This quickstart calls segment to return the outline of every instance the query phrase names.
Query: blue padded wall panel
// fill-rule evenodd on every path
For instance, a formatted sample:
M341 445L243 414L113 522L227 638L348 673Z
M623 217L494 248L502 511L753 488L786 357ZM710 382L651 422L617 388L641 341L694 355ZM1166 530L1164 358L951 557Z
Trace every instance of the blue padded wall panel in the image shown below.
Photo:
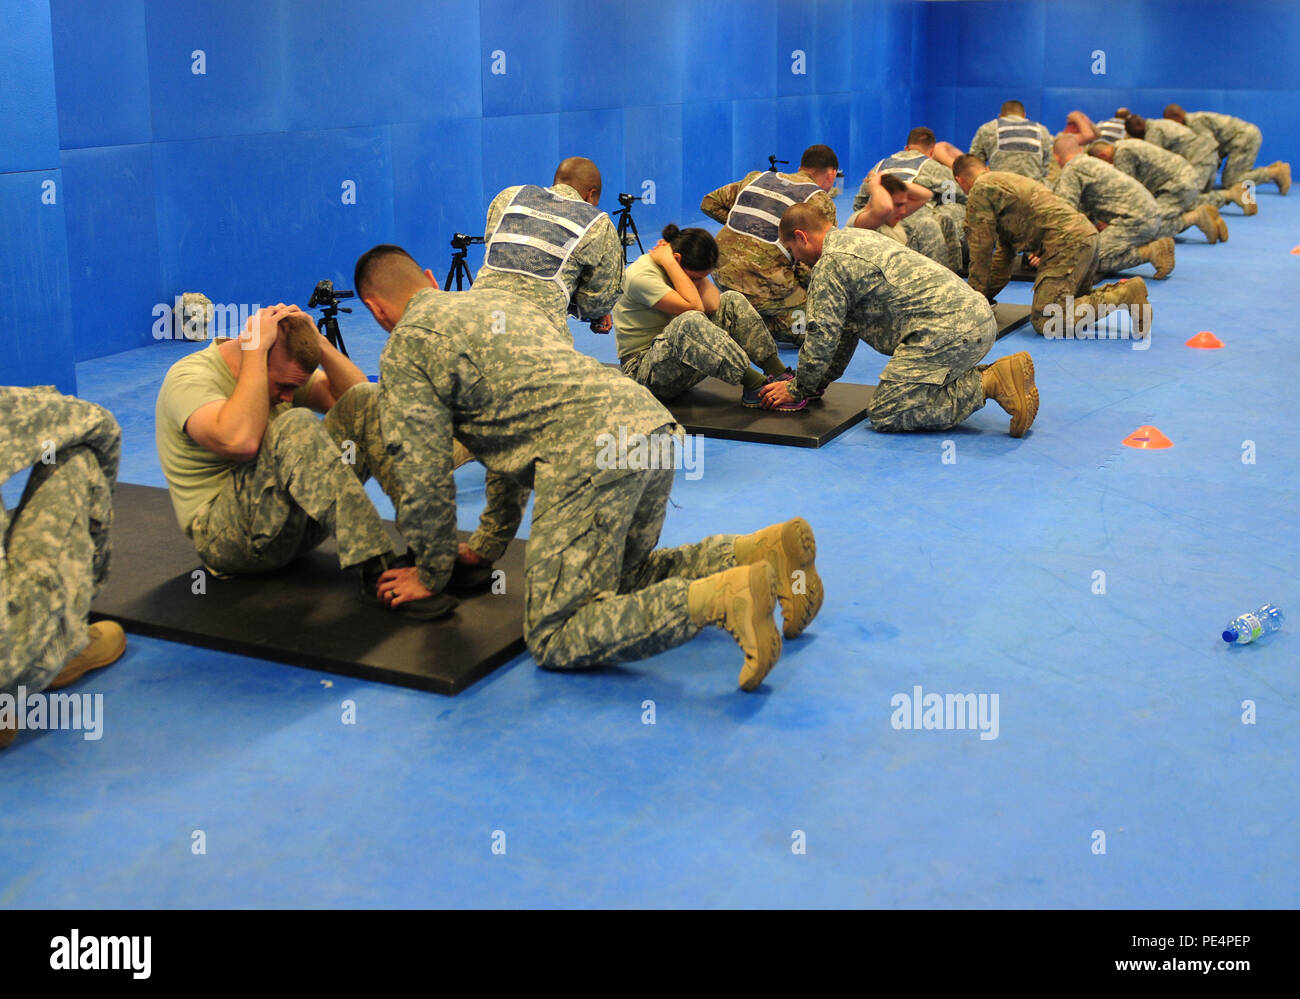
M58 169L59 163L58 120L50 14L47 3L21 0L0 0L0 12L5 29L0 34L0 122L3 126L4 140L0 145L0 173L29 170Z
M1295 0L1246 0L1232 5L1220 5L1210 24L1219 42L1216 63L1224 64L1225 72L1210 74L1219 78L1201 81L1225 88L1246 89L1300 90L1300 20Z
M526 183L549 184L560 157L559 114L543 114L488 118L482 120L482 169L484 198L476 225L481 226L483 213L492 197L506 187Z
M688 74L687 37L697 29L693 21L699 6L687 0L661 0L652 7L632 0L621 0L626 6L622 59L625 77L625 103L628 107L661 104L677 104L701 97L714 100L722 99L722 94L704 92ZM618 61L615 55L609 62ZM692 74L696 68L690 63Z
M790 160L790 166L781 168L784 172L797 170L802 151L809 145L826 141L823 135L820 121L817 114L817 96L786 96L776 100L776 132L782 152L781 158ZM766 166L765 158L759 165Z
M926 125L934 131L938 139L950 142L963 149L967 149L974 130L958 129L956 118L956 107L957 87L937 87L914 90L912 95L913 103L913 117L917 125Z
M153 146L163 299L188 291L200 291L216 302L270 304L281 301L303 304L317 281L326 277L348 288L356 257L393 230L392 164L388 129L379 127L157 143ZM343 181L356 182L356 204L343 204Z
M1211 0L1149 0L1138 5L1131 30L1139 37L1144 58L1138 64L1135 85L1144 88L1178 88L1245 89L1266 84L1280 89L1299 86L1296 50L1300 46L1294 4L1249 2L1225 4Z
M396 122L477 117L482 113L483 82L480 74L478 6L473 3L439 0L413 4L405 0L374 0L362 6L351 0L321 0L308 4L290 2L283 5L285 127L294 130L348 127Z
M0 244L6 251L0 255L0 286L5 290L0 309L0 357L3 365L0 383L15 385L55 384L64 393L76 392L72 334L63 177L59 170L0 174ZM47 180L54 185L55 204L42 203ZM88 323L99 323L94 311L84 318Z
M776 99L737 101L733 103L732 164L733 179L738 180L750 171L767 169L769 155L775 153L780 159L789 161L789 166L779 166L780 171L791 171L797 169L799 157L803 147L780 133L778 126L778 103Z
M954 5L959 26L958 45L961 61L961 78L946 81L966 88L993 87L1000 92L1042 88L1046 44L1044 3L1040 0L988 0L988 2L965 2Z
M913 49L913 86L929 89L961 86L966 82L962 77L967 56L960 47L961 16L959 3L920 3L918 7Z
M847 89L853 91L895 89L912 86L911 57L913 33L928 4L917 4L900 0L889 0L883 3L864 3L859 0L852 5L843 27L849 46Z
M841 164L846 174L845 183L846 190L856 191L867 171L879 159L901 147L902 143L893 141L885 126L883 109L887 103L892 103L891 97L875 92L860 92L850 96L850 146L852 161L848 164L841 153Z
M789 51L780 51L777 40L777 0L735 0L729 4L699 4L687 8L688 28L685 38L689 88L682 99L697 97L739 100L775 96L777 92L777 73L790 73ZM811 19L811 6L807 16Z
M68 255L73 315L96 317L93 323L77 324L73 330L76 361L82 361L152 343L153 307L168 300L162 297L151 146L144 144L70 150L63 152Z
M776 67L776 93L781 96L814 94L817 89L816 74L821 58L818 30L818 11L815 5L782 3L778 5L777 22L777 37L773 55ZM802 59L797 61L796 52L802 53Z
M146 11L151 106L155 141L255 134L280 131L288 127L284 50L280 19L259 0L227 0L219 5L204 0L148 0ZM193 52L202 51L204 75L192 72L199 62Z
M558 44L560 53L559 108L564 111L603 108L620 108L629 103L650 103L644 95L626 95L628 68L623 47L629 17L645 17L646 8L638 5L630 11L626 0L560 0L558 11Z
M1103 14L1092 0L1054 0L1045 5L1044 36L1048 41L1042 52L1043 82L1062 87L1119 89L1139 86L1142 67L1149 58L1151 44L1169 46L1174 40L1167 32L1158 33L1154 40L1139 30L1142 4L1133 0L1121 0L1108 4ZM1094 53L1097 49L1105 53L1105 74L1093 74ZM1176 32L1179 44L1186 31L1176 25L1169 25Z
M433 270L441 285L446 277L452 253L449 241L455 232L482 236L487 204L491 196L484 191L481 154L483 125L478 119L392 125L393 225L391 233L377 233L372 243L393 242L405 248L422 266ZM481 259L481 248L472 246L468 262L475 273Z
M617 194L628 191L623 153L624 143L624 113L619 107L593 110L567 112L559 114L559 150L557 162L571 156L584 156L595 162L601 172L602 188L601 208L612 213L618 209ZM554 170L549 171L534 181L545 186L551 182ZM640 195L639 189L632 193Z
M851 137L851 95L845 94L821 94L813 98L812 118L813 122L812 141L828 144L835 151L840 162L840 169L848 175L848 168L852 158ZM845 183L851 183L851 177L846 177Z
M626 181L629 191L640 194L645 180L654 181L655 205L638 204L633 207L639 228L648 235L658 232L666 223L698 214L698 199L694 203L683 188L682 106L631 107L624 110L625 161Z
M485 116L514 116L553 112L560 110L560 79L564 69L561 60L562 42L559 29L559 0L532 0L523 11L515 0L480 0L480 42L483 112ZM500 56L493 53L504 53L504 65L499 64Z
M1177 103L1183 106L1185 110L1200 110L1221 111L1224 100L1225 91L1184 88L1146 88L1129 92L1129 100L1125 105L1135 112L1147 117L1162 117L1164 108L1170 103Z
M720 101L685 105L682 107L683 217L688 219L700 215L699 204L706 194L738 179L740 175L733 176L733 102Z
M106 0L93 4L68 0L50 0L57 95L60 142L62 149L144 143L152 140L148 56L146 44L144 0Z
M847 93L851 87L853 1L849 0L821 0L812 7L816 20L816 61L809 71L814 80L813 92L824 94L833 93ZM778 7L783 13L790 5L782 3Z

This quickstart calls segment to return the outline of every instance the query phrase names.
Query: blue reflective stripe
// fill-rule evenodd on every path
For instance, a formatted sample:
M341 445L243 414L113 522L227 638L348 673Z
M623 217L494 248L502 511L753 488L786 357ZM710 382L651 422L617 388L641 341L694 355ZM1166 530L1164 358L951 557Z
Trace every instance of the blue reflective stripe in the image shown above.
M1022 119L998 118L997 123L997 146L999 152L1023 152L1041 155L1043 150L1039 125Z
M928 158L924 153L897 153L879 162L873 172L897 176L909 182L913 181L917 174Z
M1126 127L1123 119L1116 118L1112 118L1097 125L1097 130L1100 136L1105 140L1114 143L1125 137L1126 133Z

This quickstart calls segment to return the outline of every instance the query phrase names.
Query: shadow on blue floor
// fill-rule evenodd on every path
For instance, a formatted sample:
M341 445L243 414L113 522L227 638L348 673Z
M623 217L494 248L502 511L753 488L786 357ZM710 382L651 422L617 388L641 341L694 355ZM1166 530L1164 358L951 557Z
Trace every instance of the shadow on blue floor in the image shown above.
M721 631L648 661L581 675L545 674L524 656L454 700L135 637L124 660L77 688L104 694L105 736L94 743L71 731L24 735L0 756L0 906L565 906L1292 907L1300 884L1296 835L1300 590L1296 585L1299 433L1292 293L1300 277L1300 202L1265 191L1254 219L1229 212L1230 244L1179 243L1175 276L1150 287L1157 318L1149 351L1125 342L1045 342L1026 328L994 346L994 356L1031 349L1043 398L1039 421L1023 441L1006 436L1007 418L993 405L951 433L883 436L861 425L818 452L707 440L703 479L678 482L662 539L668 545L804 514L818 530L826 608L754 696L735 690L740 654ZM188 345L165 343L79 366L82 395L113 408L124 428L123 481L162 485L152 439L153 398L164 370ZM926 693L998 696L996 739L972 730L897 730L897 699ZM1258 647L1226 648L1217 636L1229 617L1271 600L1293 615L1281 633ZM342 331L363 367L374 372L383 334L360 313ZM482 470L458 471L461 528L471 528L482 505ZM1144 453L1119 444L1141 424L1156 424L1176 447ZM885 359L862 347L845 377L873 382ZM573 325L578 348L612 361L614 341ZM1208 328L1228 344L1221 352L1186 349L1182 341ZM1018 284L1004 298L1027 303L1031 288ZM1247 700L1258 722L1242 724Z

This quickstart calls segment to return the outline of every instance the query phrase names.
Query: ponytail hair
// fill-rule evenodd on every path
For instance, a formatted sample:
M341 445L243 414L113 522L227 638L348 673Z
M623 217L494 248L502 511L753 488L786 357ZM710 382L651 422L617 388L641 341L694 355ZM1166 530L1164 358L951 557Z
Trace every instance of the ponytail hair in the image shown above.
M700 228L679 229L675 224L670 223L662 230L662 238L671 246L674 253L681 255L681 265L685 270L710 272L716 268L719 256L718 248L713 236L707 230Z

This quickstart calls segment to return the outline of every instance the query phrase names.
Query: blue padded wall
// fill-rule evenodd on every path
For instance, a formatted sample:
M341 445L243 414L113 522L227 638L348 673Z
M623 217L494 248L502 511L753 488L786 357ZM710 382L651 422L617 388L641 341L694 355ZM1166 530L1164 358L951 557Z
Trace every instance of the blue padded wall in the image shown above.
M6 28L0 35L0 123L6 139L0 146L0 282L4 299L0 307L0 384L53 384L66 393L76 391L71 328L71 311L65 219L66 189L60 166L53 38L48 3L19 0L0 0L0 17ZM81 318L86 324L99 322L97 314Z

